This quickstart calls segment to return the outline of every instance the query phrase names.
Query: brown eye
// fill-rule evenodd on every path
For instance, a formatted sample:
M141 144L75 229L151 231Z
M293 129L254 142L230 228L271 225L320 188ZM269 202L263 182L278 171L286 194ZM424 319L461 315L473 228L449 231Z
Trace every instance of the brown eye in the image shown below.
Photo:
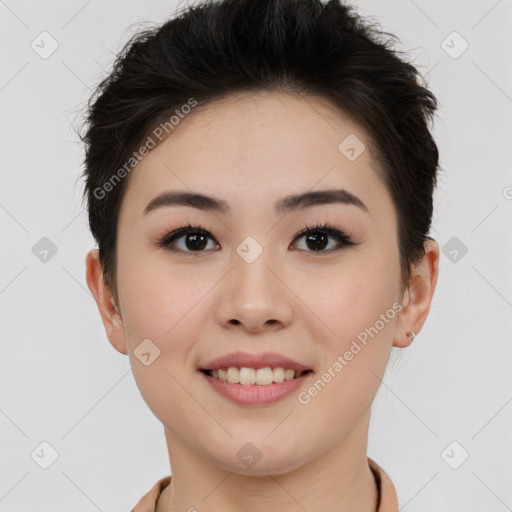
M297 235L296 240L300 238L305 238L307 252L333 252L338 250L345 246L349 246L356 245L345 233L329 225L324 224L313 227L307 227ZM328 247L330 238L335 241L334 248L332 247L325 250Z
M311 233L306 236L306 243L308 247L313 250L320 250L325 249L329 242L330 235L324 233L320 233Z
M174 231L166 236L158 242L158 247L163 247L173 252L203 252L207 249L211 249L213 247L208 247L208 239L214 240L208 232L197 226L188 226ZM218 244L214 244L214 248L218 248Z
M204 249L207 245L207 236L201 233L190 233L184 235L185 242L185 246L190 250L200 250Z

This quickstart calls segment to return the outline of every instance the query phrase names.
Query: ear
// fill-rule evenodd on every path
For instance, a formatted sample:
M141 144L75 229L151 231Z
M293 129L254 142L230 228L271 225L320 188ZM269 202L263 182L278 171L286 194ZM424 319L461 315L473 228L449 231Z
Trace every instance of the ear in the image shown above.
M128 353L123 322L121 315L115 303L112 294L105 281L103 271L99 257L99 249L93 249L86 255L86 278L87 284L96 302L102 319L107 336L110 342L118 352L127 355Z
M408 289L404 292L404 296L402 302L402 309L398 318L396 331L393 346L404 348L410 345L412 341L408 334L412 331L417 335L421 329L428 315L433 297L438 278L439 266L439 246L434 240L428 239L425 243L425 255L417 265L413 265L411 273L411 280Z

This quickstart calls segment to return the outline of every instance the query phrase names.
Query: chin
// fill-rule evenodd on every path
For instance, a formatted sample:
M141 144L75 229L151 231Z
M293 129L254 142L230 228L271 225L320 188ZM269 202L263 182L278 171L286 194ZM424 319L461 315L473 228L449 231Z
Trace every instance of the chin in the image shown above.
M213 463L227 471L248 476L263 476L284 474L293 471L305 463L306 455L298 451L304 449L304 443L298 443L296 448L288 447L283 447L282 443L277 444L266 439L260 442L244 441L240 443L235 443L237 448L225 448L236 455L226 459L226 450L223 456L218 456L222 454L211 454ZM249 437L245 435L245 440Z

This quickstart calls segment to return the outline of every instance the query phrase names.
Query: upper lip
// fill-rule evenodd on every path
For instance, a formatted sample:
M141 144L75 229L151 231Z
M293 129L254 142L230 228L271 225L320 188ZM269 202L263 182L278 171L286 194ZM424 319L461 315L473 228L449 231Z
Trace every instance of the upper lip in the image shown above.
M280 354L272 352L253 354L245 352L237 351L218 357L208 363L200 369L207 370L212 370L231 367L245 367L257 369L267 367L282 367L286 369L292 369L299 372L310 370L311 368Z

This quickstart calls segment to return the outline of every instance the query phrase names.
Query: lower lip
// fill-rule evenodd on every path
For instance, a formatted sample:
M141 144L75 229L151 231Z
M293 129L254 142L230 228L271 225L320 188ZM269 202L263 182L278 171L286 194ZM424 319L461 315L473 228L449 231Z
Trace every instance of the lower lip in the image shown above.
M267 385L244 385L232 383L214 378L200 371L201 374L217 393L224 397L239 405L262 405L274 403L280 400L298 389L313 372L306 373L299 377L280 383L275 383Z

